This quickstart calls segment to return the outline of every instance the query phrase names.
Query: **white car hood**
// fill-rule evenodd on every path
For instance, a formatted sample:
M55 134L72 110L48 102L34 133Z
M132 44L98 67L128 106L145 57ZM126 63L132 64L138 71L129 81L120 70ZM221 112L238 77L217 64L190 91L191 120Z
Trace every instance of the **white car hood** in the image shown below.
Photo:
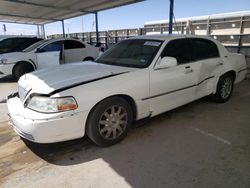
M10 63L15 63L22 60L26 60L29 56L31 54L24 52L12 52L10 53L1 54L0 56L0 59L7 59L7 64Z
M25 53L23 52L12 52L10 53L4 53L0 55L1 58L8 58L6 59L11 58L22 55Z
M136 70L135 68L132 68L116 66L106 65L89 61L87 62L72 63L70 64L62 65L50 68L43 69L32 73L26 74L21 77L18 82L19 92L20 96L20 89L23 90L22 96L24 97L27 93L27 92L32 91L29 93L49 94L54 91L75 84L79 84L93 80L111 75Z

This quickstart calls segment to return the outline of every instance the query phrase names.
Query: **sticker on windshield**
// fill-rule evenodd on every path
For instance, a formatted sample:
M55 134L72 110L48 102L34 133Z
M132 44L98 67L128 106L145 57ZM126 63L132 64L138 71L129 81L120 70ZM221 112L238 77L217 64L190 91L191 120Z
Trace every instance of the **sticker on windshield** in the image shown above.
M150 41L146 41L144 44L144 45L149 46L153 46L157 47L162 43L160 42Z

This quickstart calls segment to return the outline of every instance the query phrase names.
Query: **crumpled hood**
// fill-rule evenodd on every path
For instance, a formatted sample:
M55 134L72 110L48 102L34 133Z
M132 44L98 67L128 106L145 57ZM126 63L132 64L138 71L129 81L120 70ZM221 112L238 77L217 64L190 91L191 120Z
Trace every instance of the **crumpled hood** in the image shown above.
M74 63L43 69L35 72L23 75L18 81L19 93L20 95L20 89L25 90L23 94L24 96L30 89L32 94L33 93L48 94L56 90L72 85L93 80L114 74L120 74L118 73L128 72L137 69L132 68L116 66L106 65L89 61L85 62Z

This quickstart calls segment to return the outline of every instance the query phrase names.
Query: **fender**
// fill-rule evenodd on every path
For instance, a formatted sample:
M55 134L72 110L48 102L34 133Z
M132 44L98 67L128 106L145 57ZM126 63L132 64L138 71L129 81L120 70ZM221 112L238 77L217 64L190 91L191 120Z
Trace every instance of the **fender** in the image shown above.
M14 71L16 66L21 63L28 63L32 65L35 71L37 68L37 67L35 63L34 64L34 60L33 62L30 58L29 60L24 60L16 62L12 69L12 73L14 76Z
M220 76L216 77L215 78L214 84L215 83L214 85L212 94L215 94L217 89L218 82L221 76L225 75L227 73L232 72L236 73L235 74L234 82L237 77L237 72L236 71L231 69L232 70L227 70L223 72Z
M29 59L30 62L33 66L35 71L37 68L37 66L35 62L31 59Z

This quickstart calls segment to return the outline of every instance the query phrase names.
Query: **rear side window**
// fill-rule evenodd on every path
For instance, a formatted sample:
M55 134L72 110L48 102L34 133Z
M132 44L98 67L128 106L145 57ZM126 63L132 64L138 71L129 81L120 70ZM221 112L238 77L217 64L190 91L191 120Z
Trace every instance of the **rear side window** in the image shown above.
M194 39L190 39L190 41L193 47L194 51L194 60L200 60L204 59L213 58L219 57L219 54L217 46L215 43L209 40L204 39L192 38Z
M161 57L163 57L168 56L173 57L177 59L178 64L182 64L191 62L192 60L192 46L190 46L189 41L186 39L176 39L169 42L168 43L162 53Z
M72 40L65 40L64 43L64 48L65 50L70 49L86 48L85 47L85 45L80 42Z

